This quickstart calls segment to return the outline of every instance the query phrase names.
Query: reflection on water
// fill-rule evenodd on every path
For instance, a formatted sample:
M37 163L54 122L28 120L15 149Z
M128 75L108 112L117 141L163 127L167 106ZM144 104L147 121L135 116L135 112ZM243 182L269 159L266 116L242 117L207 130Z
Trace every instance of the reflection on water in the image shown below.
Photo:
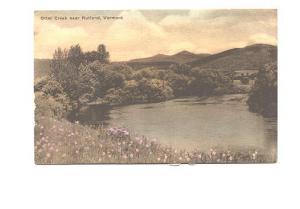
M133 132L139 135L143 135L149 138L155 138L161 143L175 147L188 150L195 149L206 151L213 147L223 149L229 148L234 150L253 149L261 150L275 157L277 145L277 119L273 118L265 118L257 114L249 112L246 103L246 95L226 95L220 96L203 98L192 97L172 100L164 102L152 104L140 104L114 108L108 112L108 115L103 115L103 111L101 113L94 109L84 118L80 118L81 121L91 124L96 123L104 123L108 126L126 127Z

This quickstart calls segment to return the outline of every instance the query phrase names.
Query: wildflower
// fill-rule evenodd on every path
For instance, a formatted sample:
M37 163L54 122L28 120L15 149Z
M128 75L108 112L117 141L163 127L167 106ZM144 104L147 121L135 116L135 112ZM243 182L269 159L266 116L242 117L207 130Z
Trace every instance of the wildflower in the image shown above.
M100 162L103 160L100 158L97 160Z
M201 159L202 157L201 153L200 155L199 153L198 158Z
M179 157L180 162L182 159L182 157Z
M102 155L105 156L107 154L104 152L102 152Z
M188 161L192 160L188 157L185 159Z
M59 150L57 149L55 150L56 154Z
M75 124L79 124L79 121L75 121Z
M66 157L66 153L65 152L62 156L63 158Z
M46 156L48 158L51 156L50 153L47 153Z
M220 159L217 159L217 162L220 162Z
M77 149L76 151L75 151L77 155L79 152Z
M128 158L127 155L123 155L123 158L126 159Z
M112 157L109 153L108 157L111 158Z
M161 160L158 156L157 160L160 161Z
M137 147L136 150L137 154L139 151L139 149Z
M232 155L231 157L230 155L229 160L232 161L233 159Z
M131 152L130 157L131 158L133 158L133 154Z

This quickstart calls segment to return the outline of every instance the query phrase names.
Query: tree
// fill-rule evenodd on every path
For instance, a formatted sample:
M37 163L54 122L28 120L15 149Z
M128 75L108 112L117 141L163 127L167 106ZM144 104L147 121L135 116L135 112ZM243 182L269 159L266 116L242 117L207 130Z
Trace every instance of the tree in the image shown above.
M259 113L265 116L274 117L272 116L277 116L277 62L273 62L273 63L268 64L262 69L258 72L257 77L255 81L255 83L249 95L249 98L247 102L250 110L251 111Z
M90 63L96 61L98 58L98 52L96 51L90 51L92 52L87 52L84 54L84 58L86 63Z
M192 73L192 79L189 84L189 91L192 95L205 96L213 95L218 94L222 94L230 92L233 85L232 84L232 76L221 71L214 70L210 69L201 69L197 68L192 70L191 75Z
M59 73L63 70L63 66L67 63L66 62L68 56L68 52L67 49L62 50L60 47L58 48L57 48L53 54L53 59L51 61L50 66L51 70L50 71L50 75L56 77L54 78L58 78Z
M101 44L97 47L98 59L101 63L109 63L109 57L110 57L109 53L106 49L105 45Z
M69 62L73 64L77 67L79 67L80 64L83 63L84 59L84 55L81 48L79 44L78 44L74 46L71 46L68 52L68 56L67 58Z

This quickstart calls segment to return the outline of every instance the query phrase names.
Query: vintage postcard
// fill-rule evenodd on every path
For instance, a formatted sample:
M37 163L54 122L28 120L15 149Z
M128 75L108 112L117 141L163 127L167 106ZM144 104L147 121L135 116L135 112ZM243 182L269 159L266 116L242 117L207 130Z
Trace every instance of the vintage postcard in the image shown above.
M161 10L87 11L34 11L34 51L35 136L34 140L35 164L191 164L214 163L273 163L277 161L277 11L270 9L231 9L226 10Z

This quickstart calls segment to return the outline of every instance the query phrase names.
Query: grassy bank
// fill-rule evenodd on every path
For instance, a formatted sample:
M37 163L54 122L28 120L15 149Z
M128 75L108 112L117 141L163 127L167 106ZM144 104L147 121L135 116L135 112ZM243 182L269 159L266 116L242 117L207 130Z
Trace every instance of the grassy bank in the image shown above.
M112 127L107 129L101 128L95 129L75 123L71 123L65 120L57 120L50 117L40 117L36 118L35 135L35 160L36 164L70 164L93 163L161 163L173 164L188 163L192 164L197 163L248 163L271 162L268 157L254 150L245 153L234 153L229 150L219 150L211 149L206 152L195 151L189 152L160 145L158 142L134 135L124 128L116 128Z

